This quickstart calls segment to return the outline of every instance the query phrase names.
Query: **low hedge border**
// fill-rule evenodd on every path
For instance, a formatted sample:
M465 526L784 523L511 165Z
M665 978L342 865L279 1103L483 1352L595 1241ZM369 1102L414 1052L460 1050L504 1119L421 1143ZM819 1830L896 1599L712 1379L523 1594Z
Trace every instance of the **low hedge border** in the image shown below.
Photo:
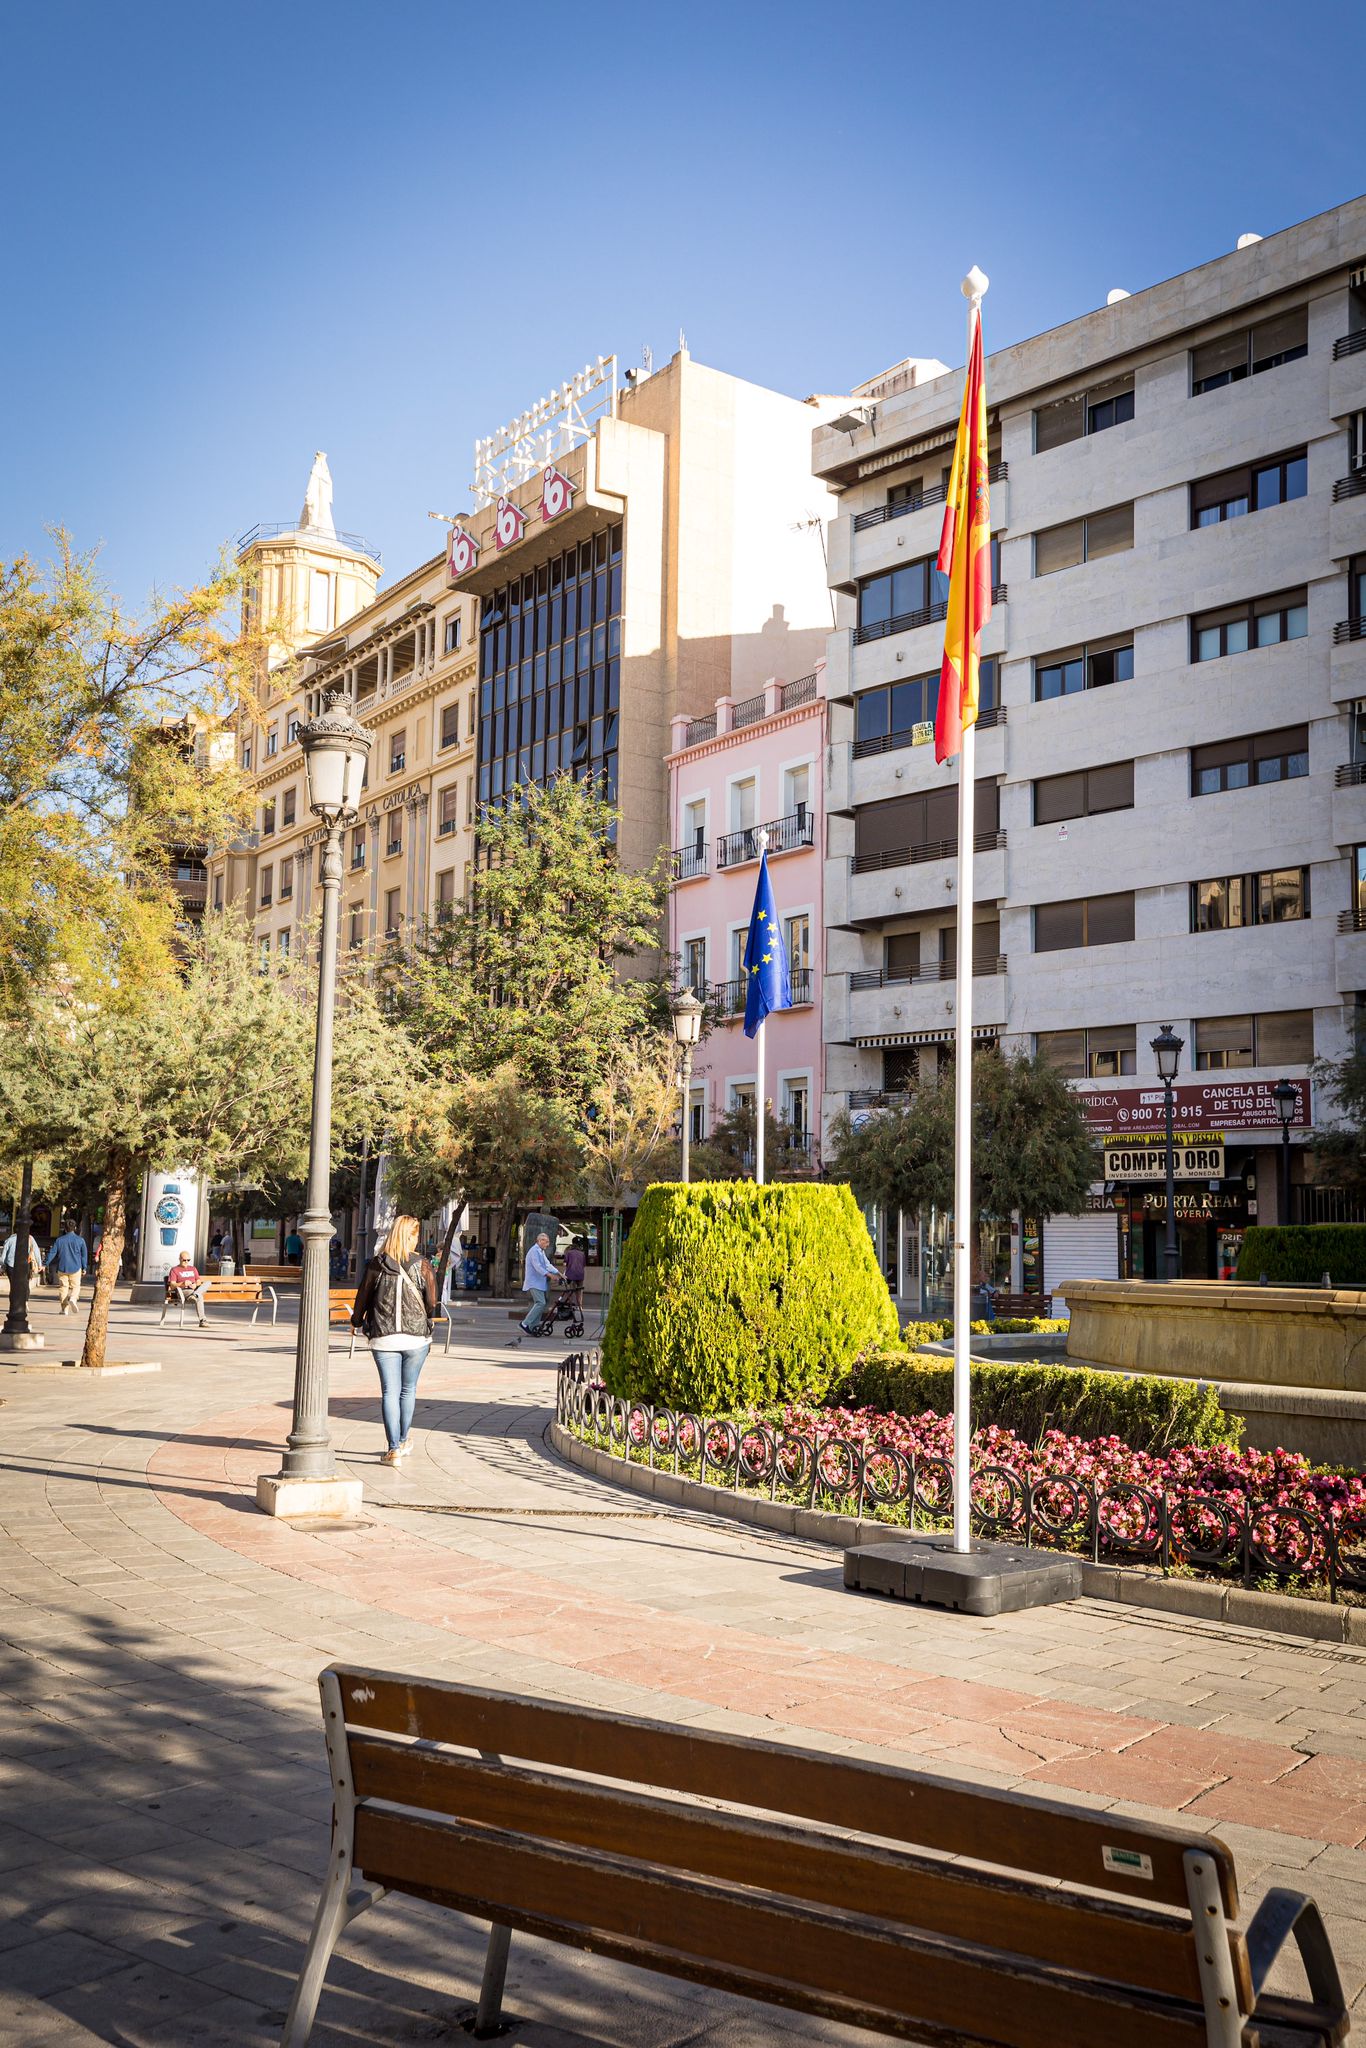
M1366 1647L1366 1608L1197 1580L1170 1578L1140 1566L1097 1565L1082 1559L1083 1594L1121 1604L1308 1639ZM886 1523L768 1500L761 1495L712 1486L645 1465L637 1465L580 1439L566 1424L552 1418L545 1431L545 1442L566 1463L664 1505L717 1515L732 1522L840 1549L891 1537L896 1533Z
M1366 1224L1326 1224L1312 1225L1250 1226L1244 1233L1237 1269L1237 1282L1257 1284L1264 1278L1269 1285L1318 1287L1327 1272L1336 1288L1366 1285Z

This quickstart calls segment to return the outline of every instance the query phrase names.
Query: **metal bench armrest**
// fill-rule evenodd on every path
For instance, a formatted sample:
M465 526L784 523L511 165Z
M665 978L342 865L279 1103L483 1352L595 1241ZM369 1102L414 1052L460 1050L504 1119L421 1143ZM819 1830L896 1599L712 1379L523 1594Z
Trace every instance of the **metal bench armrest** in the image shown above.
M1307 1980L1315 2012L1303 2018L1320 2029L1326 2042L1338 2042L1346 2036L1348 2018L1338 1968L1320 1911L1309 1896L1283 1888L1268 1890L1245 1933L1254 1994L1259 2003L1268 1976L1288 1937L1294 1937Z

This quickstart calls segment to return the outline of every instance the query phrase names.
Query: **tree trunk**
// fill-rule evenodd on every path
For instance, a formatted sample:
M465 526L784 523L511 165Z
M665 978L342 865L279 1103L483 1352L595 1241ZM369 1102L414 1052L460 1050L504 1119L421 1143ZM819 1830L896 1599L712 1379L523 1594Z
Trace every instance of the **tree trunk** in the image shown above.
M506 1297L510 1292L510 1247L515 1207L505 1203L500 1210L495 1247L495 1254L493 1278L495 1296Z
M87 1368L104 1365L110 1303L122 1263L127 1227L127 1200L130 1176L128 1159L119 1155L111 1169L105 1196L105 1222L98 1260L93 1298L86 1332L81 1364Z
M451 1248L465 1204L465 1197L462 1193L453 1199L451 1218L440 1251L435 1273L437 1300L441 1301L445 1276L450 1260Z

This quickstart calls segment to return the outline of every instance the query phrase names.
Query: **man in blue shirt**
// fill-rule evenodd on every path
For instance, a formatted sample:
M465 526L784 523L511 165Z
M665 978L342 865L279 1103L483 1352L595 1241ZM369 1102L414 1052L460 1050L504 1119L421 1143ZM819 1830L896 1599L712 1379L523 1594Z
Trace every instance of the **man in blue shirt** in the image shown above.
M549 1233L542 1231L528 1248L525 1262L523 1288L531 1297L532 1305L527 1318L519 1326L526 1335L538 1335L547 1310L547 1298L550 1281L558 1281L562 1277L549 1256Z
M47 1262L49 1269L55 1268L58 1277L61 1313L74 1315L78 1312L81 1282L88 1265L88 1255L85 1241L71 1226L68 1218L62 1233L53 1243Z

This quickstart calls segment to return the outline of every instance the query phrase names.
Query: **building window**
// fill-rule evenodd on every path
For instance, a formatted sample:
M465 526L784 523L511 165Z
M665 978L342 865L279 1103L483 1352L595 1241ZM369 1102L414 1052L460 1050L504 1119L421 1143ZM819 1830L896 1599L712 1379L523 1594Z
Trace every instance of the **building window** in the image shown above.
M734 832L750 830L757 825L757 780L753 775L732 781L729 792L730 830Z
M480 607L479 803L497 802L522 783L547 782L563 771L582 781L591 777L607 800L615 803L617 789L623 546L623 523L617 522L494 592Z
M1086 562L1132 549L1134 544L1133 504L1129 503L1084 516L1038 532L1034 535L1035 577L1042 577Z
M213 906L215 910L221 910L223 906L223 877L220 873L215 875L213 889Z
M385 924L386 936L393 937L399 933L402 924L401 889L396 887L385 891Z
M454 703L443 707L441 714L440 735L439 745L442 751L459 743L460 736L460 726L459 703Z
M1303 497L1307 494L1307 454L1302 448L1284 456L1269 459L1261 463L1230 470L1190 484L1190 524L1193 529L1210 526Z
M1249 1015L1200 1019L1194 1021L1194 1063L1197 1070L1212 1071L1259 1066L1273 1067L1308 1063L1313 1057L1313 1014L1310 1009Z
M258 971L262 973L269 973L271 964L271 942L268 934L262 934L258 941Z
M249 772L252 767L252 743L244 742L241 750L242 760L242 768L244 772Z
M273 898L273 864L267 864L260 870L260 906L263 910L271 905Z
M1035 952L1042 952L1131 941L1134 937L1134 893L1128 891L1038 905L1034 910Z
M1216 878L1191 884L1191 930L1197 932L1218 931L1250 925L1303 920L1310 915L1308 867L1296 867L1253 874Z
M292 714L287 718L286 729L286 745L297 743L300 721L298 714Z
M795 820L798 833L803 834L808 830L811 818L810 790L811 786L811 770L808 763L783 771L782 817Z
M1111 643L1102 642L1092 646L1079 646L1036 658L1034 664L1034 693L1036 701L1049 701L1067 695L1134 679L1134 653L1132 639L1125 637Z
M474 777L471 775L466 778L466 824L473 826L475 819L475 812Z
M445 622L444 637L444 653L449 654L459 651L462 644L462 615L457 611L448 616Z
M295 824L297 796L296 790L292 788L284 792L282 800L282 822L285 827Z
M1126 761L1035 780L1034 786L1034 823L1044 825L1133 807L1133 761Z
M400 729L390 736L389 771L391 775L402 772L406 764L406 729Z
M1202 345L1191 351L1192 393L1196 396L1307 355L1307 308L1301 307Z
M690 1142L694 1144L704 1143L706 1132L705 1099L705 1083L691 1089L689 1104L690 1132Z
M288 958L291 950L291 935L290 928L286 926L281 928L277 935L276 946L277 954L282 958Z
M467 702L467 737L472 740L475 736L477 720L477 693L472 690L468 693Z
M927 556L860 582L858 590L857 637L863 641L875 639L942 616L948 593L948 578L935 567L935 556Z
M314 569L310 573L307 629L311 632L326 632L332 624L332 577L327 572Z
M446 921L453 915L455 898L455 870L451 868L439 872L436 877L436 910L438 921Z
M459 796L459 784L453 784L441 790L439 795L437 831L439 836L446 836L455 831L458 824Z
M921 934L918 930L885 935L883 945L883 976L886 981L913 981L920 973Z
M363 869L366 862L367 827L362 824L353 829L351 839L351 866L353 870Z
M811 966L810 931L810 916L804 912L786 917L783 922L790 975L794 978L799 974L808 972Z
M292 899L294 886L294 862L292 858L281 859L279 874L279 899L282 903Z
M276 806L273 799L263 805L262 810L262 822L261 831L263 837L273 835L276 828Z
M1042 452L1130 420L1134 417L1134 378L1128 374L1084 392L1058 400L1037 409L1034 414L1035 452Z
M705 936L685 940L682 950L682 965L685 984L699 1000L706 1001L708 994L707 953L708 942Z
M277 756L279 739L278 727L272 725L267 734L265 754L267 759Z
M794 1139L804 1142L808 1136L810 1128L809 1115L810 1086L805 1078L783 1083L782 1107L784 1119Z
M1093 1027L1036 1034L1036 1055L1050 1063L1067 1079L1113 1078L1136 1073L1136 1026Z
M901 863L901 859L920 860L952 857L956 849L958 791L952 784L863 806L855 814L855 872ZM975 791L975 821L977 844L980 850L984 837L999 831L999 783L993 777L978 778Z
M1306 724L1199 746L1191 749L1191 795L1198 796L1299 778L1308 775L1308 741Z
M1307 636L1307 592L1302 588L1193 616L1191 623L1191 661L1199 662Z
M364 911L362 906L356 905L351 908L349 916L349 947L353 950L360 948L364 941Z
M386 856L393 856L402 852L403 820L403 813L401 808L396 808L387 814Z

